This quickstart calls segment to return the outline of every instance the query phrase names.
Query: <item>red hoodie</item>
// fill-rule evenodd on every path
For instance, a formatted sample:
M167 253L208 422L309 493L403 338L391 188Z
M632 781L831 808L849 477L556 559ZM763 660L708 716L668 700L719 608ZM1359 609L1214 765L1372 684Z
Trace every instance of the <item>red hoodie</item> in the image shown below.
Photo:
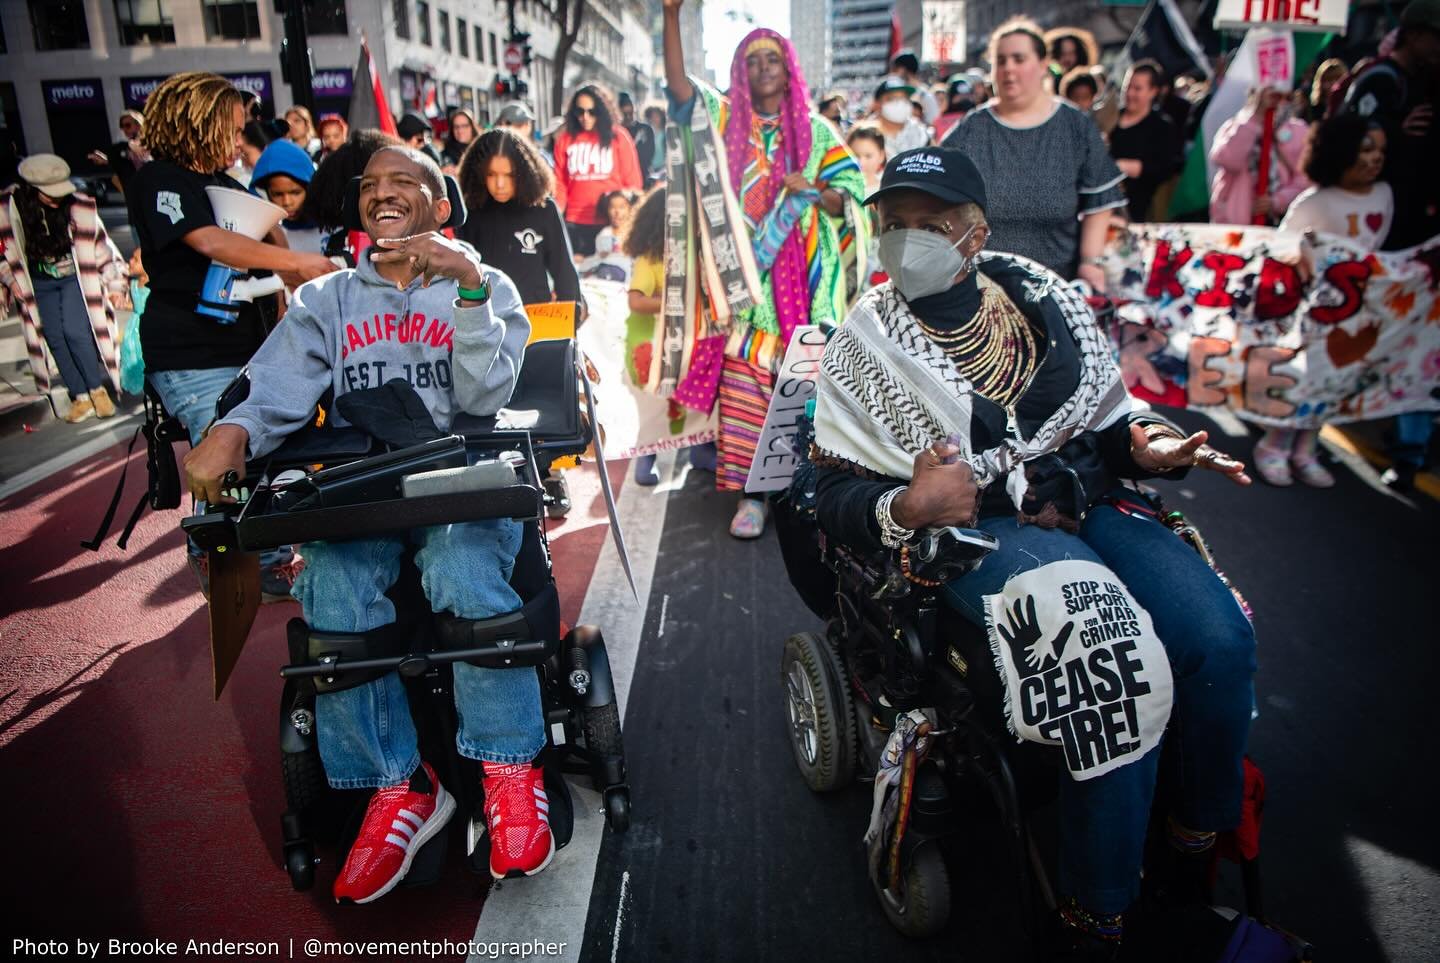
M610 192L618 190L641 191L643 183L636 148L628 131L618 124L612 128L612 140L609 147L601 147L598 131L584 131L571 135L568 130L561 130L556 139L554 156L556 173L565 197L564 220L575 224L592 225L606 222L597 213L596 207L601 197Z

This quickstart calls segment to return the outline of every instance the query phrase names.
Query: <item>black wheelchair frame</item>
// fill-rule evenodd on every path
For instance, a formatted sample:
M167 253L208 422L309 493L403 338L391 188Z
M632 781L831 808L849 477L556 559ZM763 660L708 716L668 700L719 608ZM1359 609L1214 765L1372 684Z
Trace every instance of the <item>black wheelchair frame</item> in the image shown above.
M541 755L557 849L568 843L573 825L573 804L563 774L587 774L603 799L607 822L616 833L628 829L630 801L619 715L604 637L596 626L578 626L563 634L543 514L540 466L559 456L583 453L592 441L593 427L579 415L579 354L572 341L540 341L528 347L510 409L538 411L538 421L525 431L496 428L496 417L458 416L449 437L389 451L358 429L308 426L286 440L276 452L247 469L247 477L261 479L245 503L186 519L182 526L206 551L256 551L285 544L397 534L429 525L508 517L524 524L524 532L511 583L522 599L522 609L485 620L463 621L431 613L409 555L391 595L398 619L386 638L389 650L378 655L341 634L313 632L302 618L289 621L279 730L287 808L281 819L285 867L297 891L313 886L318 843L344 843L355 833L369 792L330 789L315 736L317 692L397 671L405 683L424 758L431 761L469 820L465 851L474 872L488 873L478 765L456 752L452 665L459 661L490 667L533 667L539 676L547 743ZM439 469L455 469L506 453L520 456L514 484L477 490L402 496L404 477ZM453 822L420 850L403 885L420 885L439 877ZM276 476L294 468L306 474L284 484ZM242 383L227 393L234 404L246 391Z
M868 556L834 542L815 529L820 563L832 576L826 603L813 583L802 591L813 610L827 621L824 634L800 633L787 639L780 659L792 748L800 772L814 792L838 791L875 774L896 717L913 708L934 708L936 715L930 746L916 771L896 860L871 865L871 881L887 918L901 933L917 939L935 935L946 926L951 912L950 883L940 840L964 831L966 824L958 818L958 801L979 791L993 806L1003 830L1025 931L1036 935L1055 900L1028 826L998 709L998 691L977 697L968 668L976 658L990 658L982 635L947 609L940 595L944 587L908 580L890 551ZM798 536L796 516L777 510L782 541ZM956 561L934 558L930 570Z

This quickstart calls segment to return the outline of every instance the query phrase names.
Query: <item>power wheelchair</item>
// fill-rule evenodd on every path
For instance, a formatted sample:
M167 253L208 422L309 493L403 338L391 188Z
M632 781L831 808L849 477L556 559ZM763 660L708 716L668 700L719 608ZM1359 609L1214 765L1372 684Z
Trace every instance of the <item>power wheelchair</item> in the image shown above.
M833 792L876 778L893 732L902 730L909 746L898 773L896 803L867 852L869 877L888 921L912 939L934 936L947 927L954 900L944 841L959 838L973 846L978 831L1000 830L985 843L1002 851L996 877L1013 890L1020 927L1035 947L1042 941L1058 904L1047 867L1053 841L1034 816L1057 796L1058 760L1045 746L1016 741L1006 728L1003 690L984 631L956 612L942 598L945 582L971 572L998 543L987 531L953 528L923 531L906 551L861 552L827 537L814 520L813 468L805 464L812 426L802 418L795 447L802 465L789 489L772 497L776 532L788 576L805 605L826 624L823 633L802 632L785 639L779 665L792 753L801 775L815 793ZM1200 533L1180 512L1166 511L1156 494L1137 488L1121 509L1155 515L1213 566L1213 559ZM1257 854L1229 856L1240 864L1245 915L1267 926ZM1296 959L1311 959L1311 948L1304 940L1278 929ZM1230 586L1246 614L1249 604Z
M391 595L398 617L393 625L366 633L320 633L298 618L289 621L278 728L286 803L281 825L285 867L296 890L312 887L322 845L336 847L341 860L357 830L369 792L330 789L316 742L316 694L341 690L397 670L406 685L423 756L435 765L442 782L456 795L466 828L463 850L473 872L487 873L479 765L455 751L457 722L452 694L452 665L462 661L485 667L532 667L539 677L547 743L541 754L557 849L569 843L574 805L563 774L588 774L603 803L607 823L615 833L628 829L630 800L618 707L605 643L599 628L582 625L563 631L549 545L543 524L542 467L556 457L581 454L592 442L593 426L580 412L580 385L589 390L574 341L538 341L529 345L508 410L536 413L526 430L505 429L494 417L457 416L450 436L390 451L359 429L307 424L273 453L246 469L255 486L243 504L220 506L185 520L182 527L209 553L252 552L279 545L384 535L430 525L498 518L517 519L525 528L510 583L523 602L519 610L478 621L431 613L409 553ZM456 819L421 848L403 885L431 883L441 871ZM242 399L248 388L244 374L221 401L221 413Z

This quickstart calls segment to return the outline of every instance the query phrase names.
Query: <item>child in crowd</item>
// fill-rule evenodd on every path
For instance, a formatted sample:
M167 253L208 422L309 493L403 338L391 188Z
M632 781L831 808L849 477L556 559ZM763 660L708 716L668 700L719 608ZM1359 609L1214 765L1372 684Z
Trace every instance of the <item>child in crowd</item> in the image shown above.
M648 359L653 351L656 334L656 316L662 309L662 298L665 276L663 257L665 232L665 187L653 188L641 201L623 232L622 250L633 262L628 299L631 312L627 320L625 359L634 385L645 385L649 375ZM639 485L652 486L660 482L655 467L656 455L648 454L635 458L634 477Z
M886 150L884 132L877 126L871 123L860 123L851 128L846 137L847 145L855 156L864 178L867 196L878 190L880 177L888 158ZM869 245L866 252L867 264L875 266L869 279L871 285L882 282L886 277L879 268L878 247L879 233L875 206L864 207L865 215L870 217Z
M1389 231L1395 213L1391 185L1378 180L1385 163L1386 132L1375 120L1346 112L1323 121L1313 129L1303 164L1305 174L1316 185L1302 192L1289 207L1279 229L1299 233L1313 231L1346 238L1367 253L1377 250ZM1311 428L1267 428L1255 448L1255 469L1272 486L1287 487L1297 478L1308 487L1332 488L1336 479L1317 459L1318 426Z
M616 190L603 195L597 206L597 213L607 224L596 237L596 254L590 257L576 257L577 269L582 276L625 283L629 280L632 264L621 248L620 238L632 214L632 197L628 192Z
M545 303L553 300L583 303L578 276L561 216L553 196L553 174L533 143L506 129L496 129L480 135L465 153L460 164L458 178L468 213L467 222L457 231L459 238L474 246L486 264L500 269L514 282L526 304Z
M302 209L315 168L306 152L291 140L277 140L268 145L260 156L251 179L251 189L285 211L285 218L281 226L288 245L293 250L321 254L324 242L319 228L305 216Z

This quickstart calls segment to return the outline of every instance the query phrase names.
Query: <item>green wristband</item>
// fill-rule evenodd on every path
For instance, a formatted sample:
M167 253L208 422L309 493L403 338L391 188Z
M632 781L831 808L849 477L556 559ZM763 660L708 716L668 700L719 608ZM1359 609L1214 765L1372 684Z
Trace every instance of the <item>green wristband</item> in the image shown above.
M490 285L482 280L481 286L474 289L469 289L457 286L457 295L462 300L483 302L488 301L491 295Z

